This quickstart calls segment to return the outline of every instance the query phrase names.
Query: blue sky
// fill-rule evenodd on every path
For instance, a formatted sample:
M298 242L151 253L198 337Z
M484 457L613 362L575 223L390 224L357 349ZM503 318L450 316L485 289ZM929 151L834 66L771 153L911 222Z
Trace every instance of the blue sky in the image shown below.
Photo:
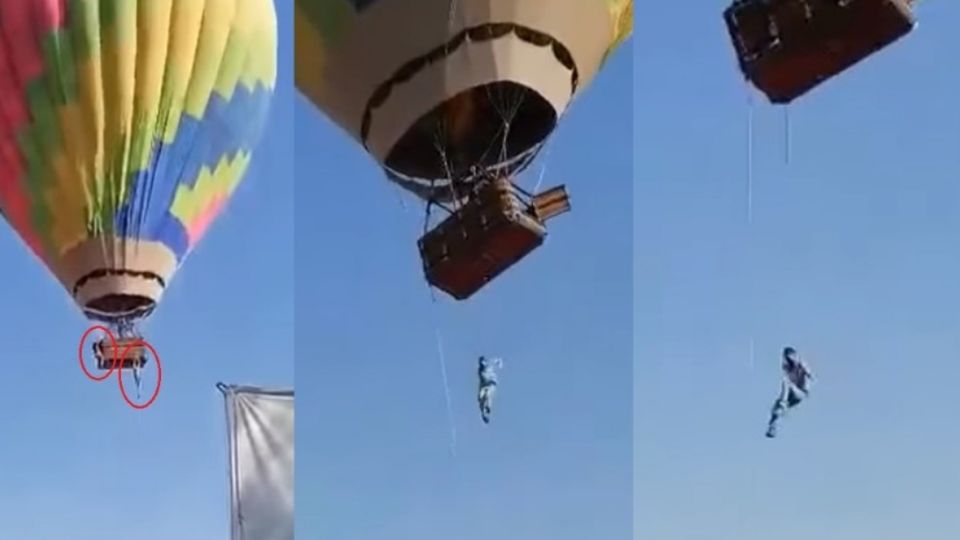
M423 206L388 183L362 149L301 97L295 99L296 171L297 537L337 540L421 540L425 538L489 539L498 538L571 540L626 538L631 531L631 322L632 56L629 42L610 62L570 112L542 159L530 171L526 186L533 184L546 164L544 186L567 183L575 211L551 222L551 234L545 246L464 304L439 295L434 305L422 276L416 245L422 226ZM475 405L475 361L478 354L503 355L505 364L492 425L481 424ZM449 452L449 432L435 332L438 327L443 339L458 440L456 457Z
M696 5L681 2L649 4L642 13L650 22L637 37L636 171L636 377L635 412L637 537L663 540L952 539L960 528L960 434L955 415L960 337L960 152L960 114L956 105L960 82L948 52L960 49L960 7L950 2L921 2L917 32L800 100L790 110L790 160L785 159L784 112L754 97L753 222L747 223L747 94L720 17L726 0ZM779 440L763 439L766 416L778 384L778 353L786 343L799 348L819 376L813 397L784 422Z
M229 530L225 423L222 398L214 386L217 381L273 386L293 385L293 273L292 42L281 39L279 72L272 119L248 175L230 205L174 279L157 313L145 328L147 338L156 346L163 362L163 388L154 406L143 412L125 406L114 378L95 384L84 377L77 363L77 342L88 325L65 292L6 227L0 228L0 253L4 253L4 308L0 313L0 341L7 344L4 376L0 381L0 422L5 427L0 440L0 538L40 540L207 540L227 537ZM279 2L280 36L292 36L291 8Z

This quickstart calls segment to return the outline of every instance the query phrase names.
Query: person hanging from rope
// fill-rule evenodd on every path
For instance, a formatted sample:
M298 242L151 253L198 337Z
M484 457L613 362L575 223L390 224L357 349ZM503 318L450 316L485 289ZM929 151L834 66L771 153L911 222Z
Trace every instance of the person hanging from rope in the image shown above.
M766 436L773 439L776 435L778 420L790 410L800 404L802 400L809 395L809 382L814 378L806 364L799 356L794 348L789 346L784 348L781 368L783 373L780 392L772 408Z
M503 365L502 359L497 357L491 358L484 356L480 356L478 362L478 375L479 379L478 402L482 419L485 424L489 423L492 410L492 404L498 382L497 370L502 369Z

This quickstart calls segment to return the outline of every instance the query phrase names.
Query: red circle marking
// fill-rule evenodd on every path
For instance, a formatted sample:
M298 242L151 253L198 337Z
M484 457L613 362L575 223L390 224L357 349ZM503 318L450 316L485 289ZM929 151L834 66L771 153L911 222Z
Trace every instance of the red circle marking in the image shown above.
M134 346L141 345L148 349L152 354L157 365L158 377L156 387L149 400L141 404L137 404L132 401L127 394L123 382L122 373L122 369L117 369L119 387L122 395L127 404L135 409L142 410L151 406L158 396L162 382L162 368L160 358L155 349L148 341L140 339L127 345L124 349L120 357L121 365Z
M107 379L118 366L117 349L117 345L115 337L107 327L100 325L93 325L82 336L79 344L78 353L80 366L84 374L91 380L97 382ZM86 340L94 330L100 330L106 334L110 339L112 345L113 355L113 360L110 368L107 373L100 377L96 377L92 375L85 365L84 358L84 345Z

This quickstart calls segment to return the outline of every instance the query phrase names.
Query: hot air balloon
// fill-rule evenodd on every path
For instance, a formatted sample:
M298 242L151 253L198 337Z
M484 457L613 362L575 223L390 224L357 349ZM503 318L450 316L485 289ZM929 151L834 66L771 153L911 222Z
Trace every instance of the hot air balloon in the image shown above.
M724 17L735 48L740 68L746 78L775 104L787 104L828 80L908 34L916 24L912 9L913 0L736 0L724 11Z
M146 360L137 325L156 308L171 278L240 182L265 122L276 76L276 19L272 0L98 0L19 0L0 2L0 210L11 227L62 284L88 318L108 324L120 339L99 341L94 347L101 370L141 368Z
M324 113L359 142L384 169L389 179L428 203L445 208L451 215L418 241L427 281L457 299L466 299L543 242L546 220L571 208L563 185L535 195L522 190L513 179L533 160L576 95L594 78L609 53L632 32L632 0L352 0L295 0L296 86Z

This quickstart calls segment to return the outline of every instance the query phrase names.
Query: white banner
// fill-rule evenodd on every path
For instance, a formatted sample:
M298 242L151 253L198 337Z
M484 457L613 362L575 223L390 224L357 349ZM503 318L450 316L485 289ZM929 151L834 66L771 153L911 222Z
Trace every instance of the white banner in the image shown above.
M275 391L249 387L218 385L226 400L228 429L231 491L231 540L294 540L294 394L292 390Z

